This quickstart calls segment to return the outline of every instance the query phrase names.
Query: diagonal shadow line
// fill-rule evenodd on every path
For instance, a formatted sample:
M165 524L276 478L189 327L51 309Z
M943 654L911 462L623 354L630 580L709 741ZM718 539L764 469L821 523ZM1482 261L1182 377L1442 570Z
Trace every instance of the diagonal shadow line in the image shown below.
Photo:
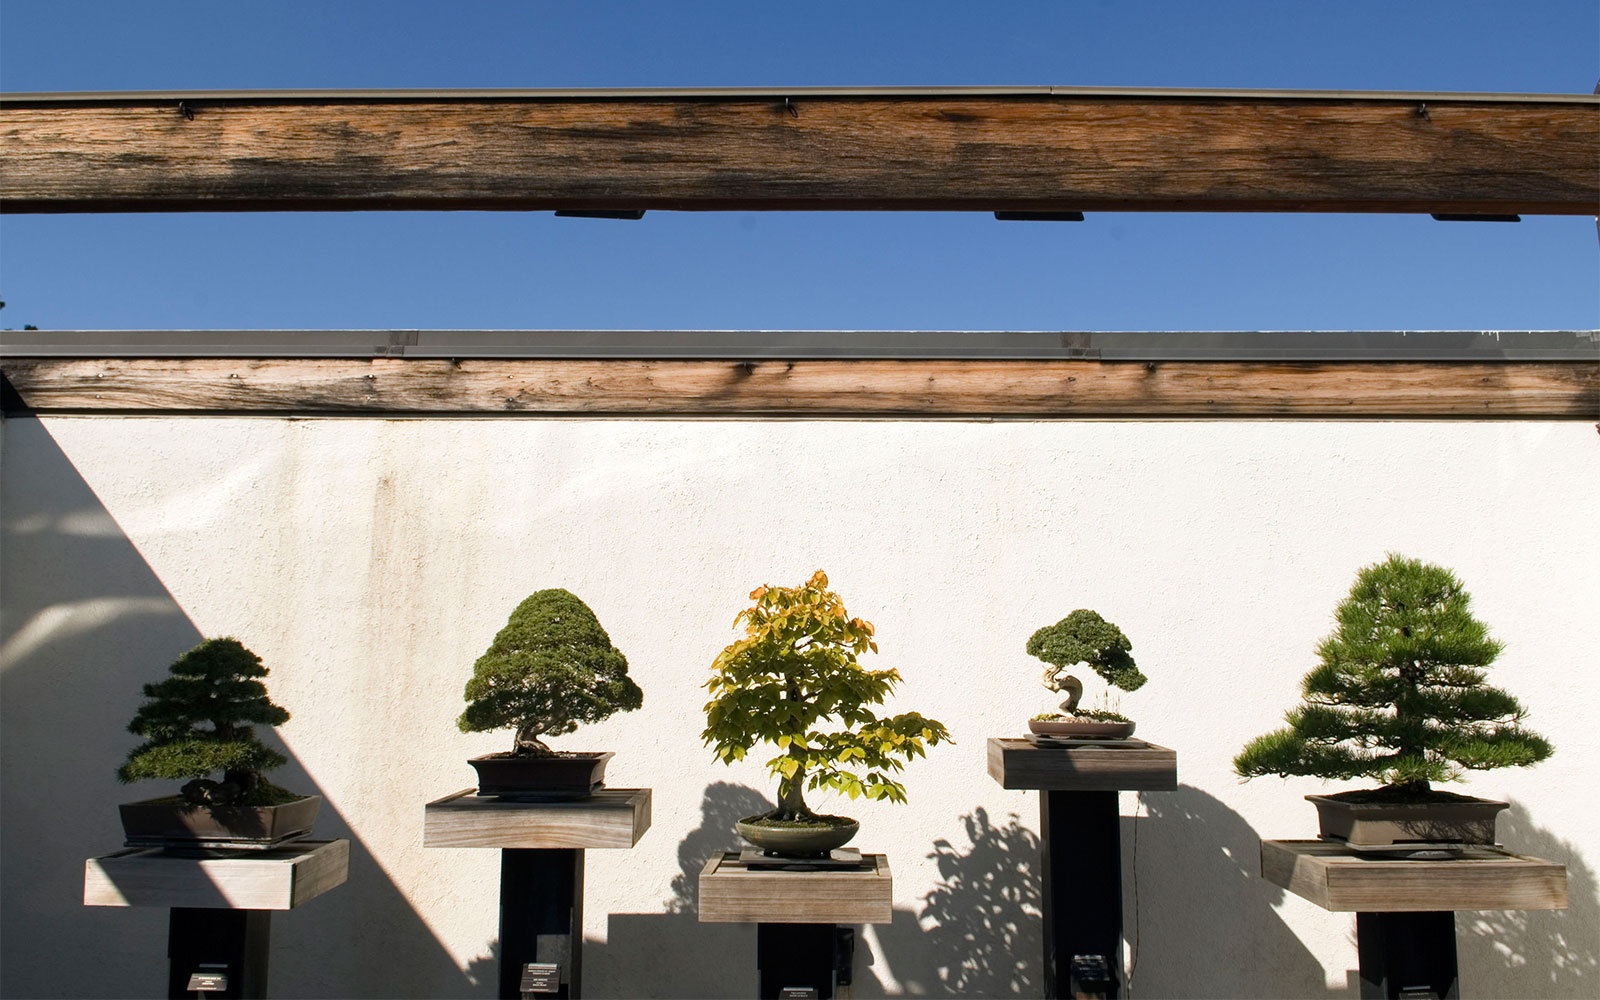
M165 994L167 920L163 911L82 906L84 860L116 851L123 841L115 803L167 793L155 786L124 788L112 772L132 743L124 727L141 700L141 686L203 638L44 426L37 419L9 418L0 423L0 447L5 474L0 480L0 843L0 939L5 940L5 961L0 966L0 996L110 996ZM270 987L273 996L402 997L489 994L471 983L325 795L314 837L351 840L348 883L273 921ZM282 741L270 734L269 741L291 760L274 778L294 790L323 794ZM93 942L93 961L86 961L85 942Z

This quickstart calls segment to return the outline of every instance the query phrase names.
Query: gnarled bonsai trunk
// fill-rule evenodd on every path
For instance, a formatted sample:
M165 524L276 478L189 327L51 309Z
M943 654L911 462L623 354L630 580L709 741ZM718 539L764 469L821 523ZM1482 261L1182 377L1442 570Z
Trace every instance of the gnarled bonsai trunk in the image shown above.
M553 756L555 752L539 739L539 731L537 727L532 725L524 725L518 729L515 737L513 753L518 756Z

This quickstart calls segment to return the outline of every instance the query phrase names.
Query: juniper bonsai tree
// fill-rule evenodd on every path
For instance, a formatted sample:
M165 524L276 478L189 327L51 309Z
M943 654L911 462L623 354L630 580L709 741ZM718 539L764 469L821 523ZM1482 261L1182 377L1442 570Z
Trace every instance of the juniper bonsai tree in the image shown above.
M870 706L880 705L902 679L896 670L868 670L858 663L859 654L877 650L871 623L849 615L839 595L827 589L829 580L820 569L803 585L791 588L763 586L750 593L755 605L738 613L734 626L744 625L745 635L718 654L705 687L712 693L703 740L725 764L740 760L759 742L771 743L780 752L766 764L779 781L778 807L759 819L800 822L829 820L811 811L803 795L807 789L829 788L847 796L905 802L905 788L891 776L930 746L950 740L945 726L914 712L881 719Z
M1430 782L1458 780L1464 771L1532 765L1550 756L1553 748L1544 738L1520 726L1526 710L1513 696L1486 683L1486 670L1504 648L1470 612L1470 596L1451 570L1391 553L1385 561L1362 568L1348 596L1336 607L1336 630L1318 645L1319 663L1302 681L1303 703L1286 714L1287 727L1253 739L1234 760L1235 772L1246 778L1267 774L1378 779L1392 795L1412 797L1429 792Z
M1093 610L1077 609L1057 623L1037 630L1028 640L1025 651L1048 664L1040 680L1047 689L1068 694L1059 714L1047 713L1038 718L1073 717L1105 722L1128 722L1127 717L1108 708L1083 708L1078 705L1083 691L1082 681L1067 671L1079 664L1087 664L1110 685L1132 692L1148 680L1137 668L1131 654L1131 643L1120 629Z
M543 589L520 602L487 651L475 663L473 676L464 687L467 707L457 721L462 732L515 729L513 756L551 756L554 752L540 738L573 732L579 724L600 721L619 711L633 711L642 705L642 690L628 677L626 657L616 648L588 605L565 589Z
M146 699L127 728L147 740L131 752L116 774L124 784L146 779L191 780L181 788L181 798L192 804L261 806L279 804L301 798L266 781L262 773L287 763L283 755L259 742L253 725L279 726L291 718L286 710L271 702L261 678L269 673L258 656L232 637L207 639L179 657L169 668L169 678L142 686ZM221 783L208 777L221 771Z

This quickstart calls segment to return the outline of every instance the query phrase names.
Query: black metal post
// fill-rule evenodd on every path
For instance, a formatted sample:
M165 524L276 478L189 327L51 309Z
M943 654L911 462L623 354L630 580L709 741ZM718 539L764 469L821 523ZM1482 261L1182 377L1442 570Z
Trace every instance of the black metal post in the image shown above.
M559 961L563 966L559 991L529 995L569 1000L580 997L584 852L580 849L502 849L501 858L499 999L520 1000L523 968L527 963ZM539 946L541 938L546 940L542 954Z
M259 1000L266 997L271 910L172 907L170 911L168 951L169 963L168 998L214 997L224 1000ZM203 972L219 973L226 978L223 988L198 992L189 990L191 976Z
M777 1000L785 995L784 991L813 990L817 1000L833 1000L838 985L850 983L850 964L853 958L853 929L830 924L757 923L758 996L763 1000Z
M1430 911L1426 912L1357 912L1357 938L1360 975L1360 995L1363 1000L1400 1000L1404 998L1436 997L1440 1000L1460 1000L1454 911Z
M1122 975L1121 968L1122 906L1120 821L1117 791L1046 791L1041 791L1042 910L1044 938L1044 996L1048 998L1073 997L1118 997Z

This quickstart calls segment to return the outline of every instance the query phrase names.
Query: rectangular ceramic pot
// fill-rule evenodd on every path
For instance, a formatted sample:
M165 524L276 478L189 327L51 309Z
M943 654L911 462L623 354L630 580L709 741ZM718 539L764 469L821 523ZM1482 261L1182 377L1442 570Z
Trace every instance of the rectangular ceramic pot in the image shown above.
M614 752L561 754L543 757L495 754L469 759L479 778L478 795L518 799L529 801L574 799L587 797L601 787L607 762L614 756Z
M1378 847L1409 843L1491 845L1496 843L1495 829L1497 814L1509 807L1509 803L1475 798L1466 798L1456 801L1418 802L1352 802L1328 796L1309 795L1305 798L1317 807L1321 834L1324 839L1345 841L1354 846Z
M269 848L306 836L310 833L321 802L320 796L306 796L284 804L271 806L222 806L192 805L175 796L119 805L127 846Z

